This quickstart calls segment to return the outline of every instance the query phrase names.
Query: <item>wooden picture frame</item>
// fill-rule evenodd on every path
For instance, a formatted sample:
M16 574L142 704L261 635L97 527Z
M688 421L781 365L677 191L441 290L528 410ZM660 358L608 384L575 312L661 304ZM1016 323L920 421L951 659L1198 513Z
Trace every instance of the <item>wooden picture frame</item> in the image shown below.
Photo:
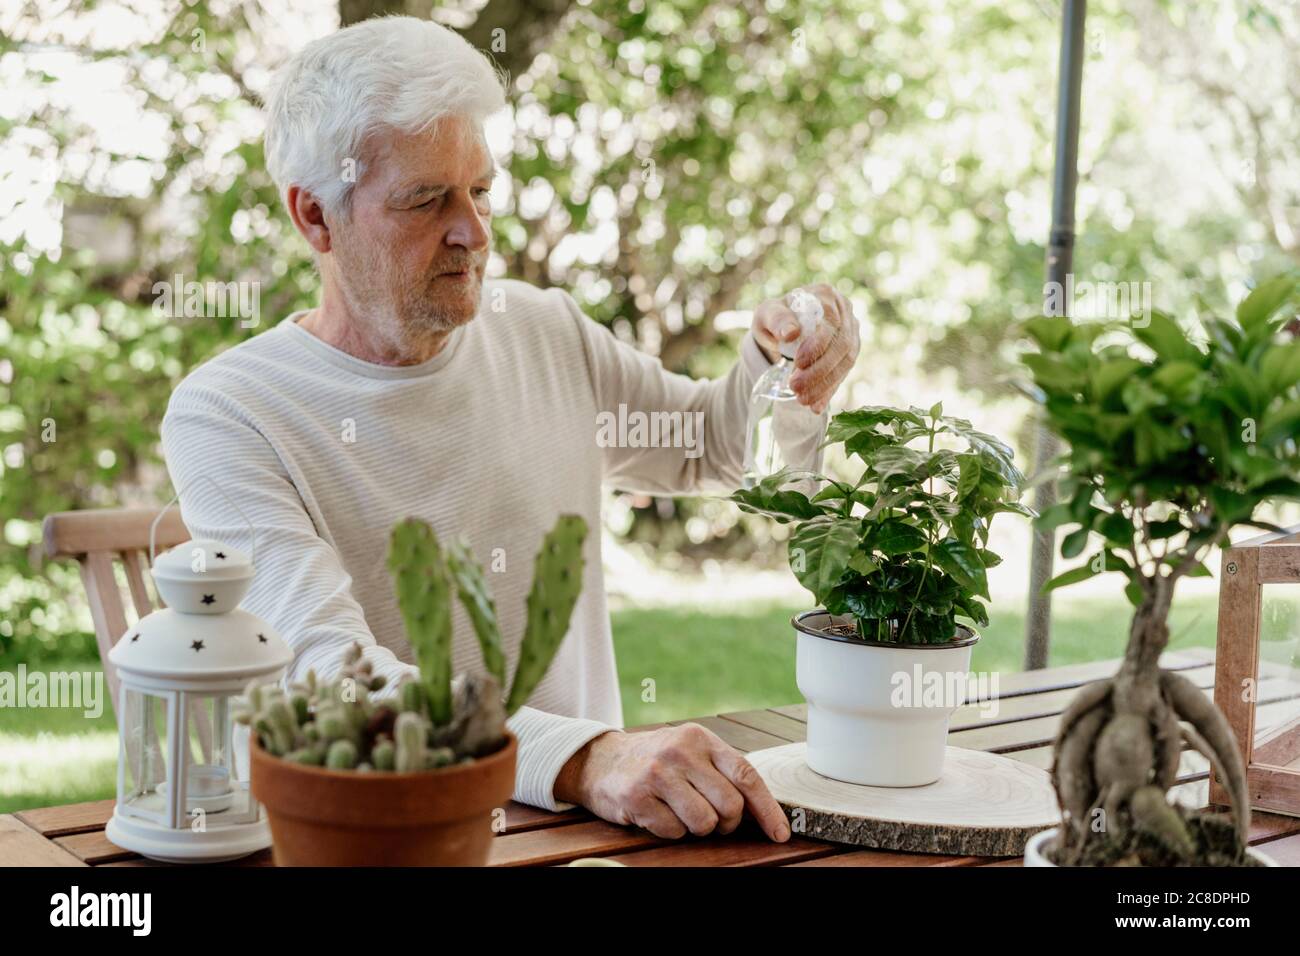
M1271 812L1300 816L1300 767L1286 767L1300 758L1300 702L1295 716L1284 718L1256 740L1257 709L1265 676L1260 673L1260 655L1263 591L1265 584L1300 584L1300 525L1281 532L1267 533L1232 546L1222 551L1215 666L1214 701L1230 724L1246 766L1248 793L1251 807ZM1209 783L1209 802L1218 805L1229 805L1227 792L1211 767Z

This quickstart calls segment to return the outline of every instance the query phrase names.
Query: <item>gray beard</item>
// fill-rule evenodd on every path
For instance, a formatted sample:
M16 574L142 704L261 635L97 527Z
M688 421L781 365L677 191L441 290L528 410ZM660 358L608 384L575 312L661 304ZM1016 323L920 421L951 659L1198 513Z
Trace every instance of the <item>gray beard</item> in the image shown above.
M444 335L461 325L467 324L477 314L482 292L481 282L476 281L474 308L465 313L447 306L435 298L432 279L418 294L413 294L408 286L398 293L388 278L378 257L365 257L371 261L346 263L345 275L366 276L364 289L352 284L342 288L352 314L366 316L372 327L382 331L383 339L409 344L431 335Z

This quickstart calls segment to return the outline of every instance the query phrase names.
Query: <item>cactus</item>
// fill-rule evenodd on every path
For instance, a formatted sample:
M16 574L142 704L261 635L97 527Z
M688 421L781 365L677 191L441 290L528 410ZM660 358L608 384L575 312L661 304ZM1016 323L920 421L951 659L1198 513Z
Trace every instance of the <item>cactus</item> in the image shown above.
M270 729L277 751L281 754L286 754L297 747L297 723L295 714L288 702L281 698L271 702L266 712L266 722Z
M318 748L310 747L303 747L295 750L284 755L284 759L306 765L321 766L324 762L324 755Z
M400 772L409 772L424 769L425 758L428 753L427 741L428 723L423 716L410 712L399 715L394 728L395 750L395 771Z
M460 537L448 547L448 564L456 584L459 598L467 613L479 642L485 668L495 679L499 686L504 686L506 679L506 665L495 605L484 579L482 568L475 559L467 541Z
M348 739L339 739L330 744L324 764L331 769L354 769L358 763L358 748Z
M409 640L415 651L428 698L428 712L435 725L446 724L451 718L451 583L445 557L433 531L427 524L413 519L408 519L395 526L391 534L388 566L394 577L399 606Z
M546 538L535 560L533 584L527 599L527 623L514 678L506 705L507 714L512 715L523 705L542 678L567 631L570 619L582 586L583 558L582 549L588 528L581 516L567 515L561 517Z
M384 771L390 771L395 770L396 762L396 749L392 741L385 739L376 743L371 750L371 759L374 769Z
M408 681L401 685L399 698L401 710L408 712L425 713L427 709L427 696L421 683L417 681Z
M349 732L348 722L343 714L337 708L333 709L320 711L315 722L321 739L329 741L340 739L346 736Z
M374 695L388 683L375 671L360 642L347 647L337 677L322 681L314 670L287 688L250 683L233 707L234 720L250 726L267 753L301 764L367 772L411 772L465 763L496 750L505 736L506 721L536 689L564 637L581 588L586 523L578 516L562 516L545 539L536 559L519 662L507 700L502 696L506 667L496 610L482 571L465 541L458 540L444 552L430 526L415 520L403 521L392 532L388 564L394 578L399 607L419 664L420 680L406 680L384 701ZM478 638L486 673L461 675L453 690L451 678L451 602L455 597L465 606Z

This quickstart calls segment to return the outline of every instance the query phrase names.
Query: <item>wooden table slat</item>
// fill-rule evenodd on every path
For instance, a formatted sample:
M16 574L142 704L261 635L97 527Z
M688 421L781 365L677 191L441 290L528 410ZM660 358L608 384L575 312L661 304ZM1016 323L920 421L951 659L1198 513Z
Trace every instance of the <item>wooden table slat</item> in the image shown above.
M866 849L860 849L801 862L789 865L803 867L902 867L925 866L942 867L978 865L982 858Z
M489 862L491 866L543 865L570 862L574 859L607 855L659 844L665 841L647 832L620 826L601 820L593 820L557 827L539 829L513 834L508 832L494 837Z
M505 806L505 833L521 832L546 827L560 826L593 819L593 815L582 807L559 812L554 812L511 801Z
M84 866L83 861L63 848L58 846L14 816L0 814L0 866Z
M704 838L689 838L657 847L624 853L612 854L609 858L630 866L721 866L725 867L786 865L800 861L805 861L842 852L838 846L826 842L794 836L784 843L773 843L751 826L744 826L743 831L723 836Z
M92 802L19 811L15 815L25 824L48 838L99 829L103 829L113 812L115 800L110 798Z
M52 842L58 845L89 865L93 865L135 857L137 854L111 843L103 830L89 832L77 833L54 838Z

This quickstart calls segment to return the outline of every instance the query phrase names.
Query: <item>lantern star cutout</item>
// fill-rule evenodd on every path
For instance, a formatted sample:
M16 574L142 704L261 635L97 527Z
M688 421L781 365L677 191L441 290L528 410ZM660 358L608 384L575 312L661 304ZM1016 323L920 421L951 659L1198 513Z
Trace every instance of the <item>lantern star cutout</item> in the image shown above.
M215 558L219 560L223 560L227 557L224 552L219 551L215 553Z
M205 605L210 605L214 603L215 599L213 595L209 594L205 594L202 599L202 603Z
M265 644L269 642L262 632L257 635L260 644L261 643Z
M203 649L205 643L201 640L196 640L192 642L191 647L197 652Z
M132 643L133 642L137 642L140 636L137 632L136 634L132 635L130 639Z

